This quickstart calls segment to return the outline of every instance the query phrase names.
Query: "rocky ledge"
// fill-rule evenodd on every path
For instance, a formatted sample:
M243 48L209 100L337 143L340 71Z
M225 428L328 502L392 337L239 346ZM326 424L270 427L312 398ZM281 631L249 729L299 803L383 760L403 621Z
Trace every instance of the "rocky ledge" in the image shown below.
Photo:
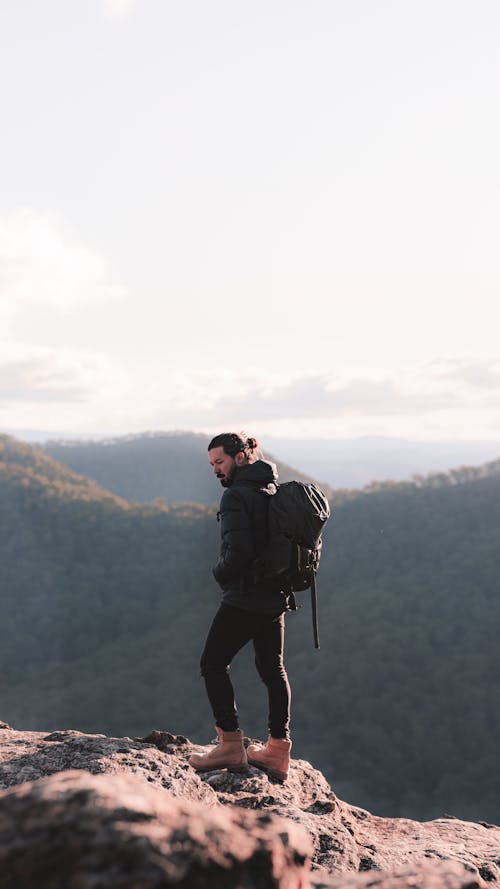
M303 760L293 760L288 783L280 784L252 766L246 775L219 770L197 775L187 764L191 752L205 749L167 732L153 732L144 739L116 738L67 730L49 733L16 731L0 722L0 889L160 889L173 886L188 889L354 889L419 889L482 889L500 880L500 828L483 822L476 825L446 816L427 823L378 817L338 799L321 773Z

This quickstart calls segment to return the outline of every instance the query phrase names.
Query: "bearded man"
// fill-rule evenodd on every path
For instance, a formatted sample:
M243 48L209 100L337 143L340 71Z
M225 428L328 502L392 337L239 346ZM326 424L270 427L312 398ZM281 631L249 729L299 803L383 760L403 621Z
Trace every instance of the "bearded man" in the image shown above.
M284 615L287 605L285 594L253 576L252 565L268 543L268 501L277 491L277 474L275 465L261 458L257 439L236 433L222 433L211 440L208 449L209 462L225 490L220 503L221 546L219 558L213 570L214 577L222 589L222 601L211 625L201 659L200 667L215 720L218 743L208 754L193 754L189 762L198 772L226 768L233 771L245 771L249 763L263 769L282 782L288 778L290 758L290 688L283 660L284 636ZM268 738L266 743L244 747L229 670L234 656L251 640L255 651L255 665L268 693Z

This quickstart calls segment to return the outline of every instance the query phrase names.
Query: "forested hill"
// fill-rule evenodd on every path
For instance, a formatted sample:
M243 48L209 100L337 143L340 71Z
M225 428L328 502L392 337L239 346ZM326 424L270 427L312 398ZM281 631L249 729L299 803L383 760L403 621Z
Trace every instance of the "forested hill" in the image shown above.
M167 503L190 502L213 504L220 498L221 489L208 463L207 448L210 438L205 435L188 432L158 433L126 436L98 442L78 441L51 441L42 446L48 455L70 467L75 471L94 479L105 488L128 500L140 502L163 498ZM281 481L287 481L293 478L301 480L311 480L308 476L286 465L267 453L265 457L276 463Z
M382 814L427 818L446 813L466 818L499 822L500 660L498 633L500 614L500 465L339 496L326 534L319 576L320 652L313 649L309 605L287 619L287 663L293 688L294 756L307 758L326 774L340 796ZM195 505L129 504L78 477L30 447L2 437L0 461L0 718L17 727L48 730L62 726L132 737L155 728L173 729L204 743L213 735L213 724L198 669L199 651L220 595L209 571L219 544L215 509ZM244 731L255 737L265 735L266 701L248 650L233 667Z
M88 501L95 500L101 503L111 503L124 509L129 505L123 500L100 486L92 479L76 473L60 462L53 459L45 454L41 447L25 444L10 436L0 434L0 465L1 483L6 494L10 489L16 492L17 497L23 489L32 488L42 496L71 500Z

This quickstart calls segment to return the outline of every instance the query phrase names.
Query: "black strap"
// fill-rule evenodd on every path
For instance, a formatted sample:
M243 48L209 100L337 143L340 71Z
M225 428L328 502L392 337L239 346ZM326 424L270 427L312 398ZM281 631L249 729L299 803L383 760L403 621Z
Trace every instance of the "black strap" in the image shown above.
M300 606L297 605L294 593L292 590L286 597L287 606L287 610L297 612Z
M312 620L313 626L313 632L315 649L319 649L320 647L318 629L317 601L316 582L316 573L313 569L312 575L311 592Z

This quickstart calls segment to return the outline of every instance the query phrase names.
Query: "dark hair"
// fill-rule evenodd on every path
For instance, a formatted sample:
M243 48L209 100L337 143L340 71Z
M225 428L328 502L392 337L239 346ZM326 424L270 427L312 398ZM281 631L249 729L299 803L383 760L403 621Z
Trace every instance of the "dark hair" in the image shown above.
M210 442L208 446L208 452L214 448L222 446L226 454L234 458L237 453L243 452L250 453L259 448L258 440L253 437L247 437L242 431L241 433L227 432L215 436Z

